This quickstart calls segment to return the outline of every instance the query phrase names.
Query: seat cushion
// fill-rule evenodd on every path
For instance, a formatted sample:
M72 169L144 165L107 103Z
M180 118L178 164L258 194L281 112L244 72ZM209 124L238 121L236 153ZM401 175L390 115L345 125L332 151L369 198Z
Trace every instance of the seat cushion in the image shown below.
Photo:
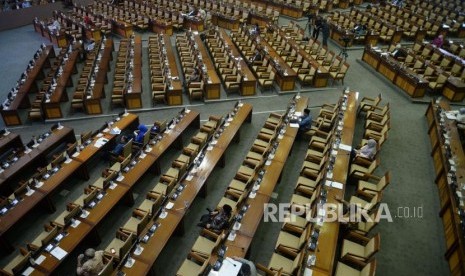
M201 266L194 262L188 259L186 259L178 270L176 275L181 276L185 276L198 275L201 271L202 266Z
M240 191L244 191L246 187L246 184L242 182L235 179L233 179L230 184L229 187L236 190Z
M294 235L284 231L281 231L278 237L278 239L276 244L277 248L279 245L295 249L295 250L299 250L301 245L300 242L300 237L298 237Z
M138 209L140 209L149 213L153 215L152 212L152 208L154 203L155 202L149 199L144 199L144 201L139 205Z
M137 233L137 227L140 221L139 219L135 217L131 217L124 225L123 228L132 232Z
M365 247L359 244L345 239L343 242L343 244L341 252L341 257L342 257L349 253L350 254L362 257L365 257Z
M291 260L279 254L275 253L273 253L269 266L271 268L274 270L278 270L282 268L283 268L283 272L290 274L292 273L293 260Z
M349 266L344 264L345 263L338 262L336 270L335 276L356 276L361 275L359 271Z
M117 238L114 238L111 242L106 248L105 251L110 253L112 248L113 250L114 248L115 252L114 254L117 258L121 257L119 255L119 249L124 245L124 241L121 240Z
M293 194L291 199L291 203L294 203L300 205L306 205L311 203L311 199L310 198L295 194Z
M213 241L203 236L199 236L194 244L191 250L199 253L203 255L209 256L211 253L215 245L215 241Z

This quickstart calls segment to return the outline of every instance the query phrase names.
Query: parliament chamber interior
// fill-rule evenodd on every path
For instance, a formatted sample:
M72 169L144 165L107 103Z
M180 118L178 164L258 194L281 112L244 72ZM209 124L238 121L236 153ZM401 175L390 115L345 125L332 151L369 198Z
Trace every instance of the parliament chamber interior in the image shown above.
M465 2L457 0L405 0L383 1L343 0L180 0L79 0L71 1L0 1L0 56L2 61L0 91L0 275L339 275L465 275L465 169ZM93 248L101 258L96 271L82 273L81 256L89 248Z

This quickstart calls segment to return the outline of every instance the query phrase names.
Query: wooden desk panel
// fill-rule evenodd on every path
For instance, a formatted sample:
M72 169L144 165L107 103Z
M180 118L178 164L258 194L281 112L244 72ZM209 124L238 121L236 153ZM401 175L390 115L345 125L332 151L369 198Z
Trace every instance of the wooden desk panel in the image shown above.
M23 145L20 135L15 133L10 132L8 135L1 135L0 140L0 155L2 155L11 149L18 148L22 147Z

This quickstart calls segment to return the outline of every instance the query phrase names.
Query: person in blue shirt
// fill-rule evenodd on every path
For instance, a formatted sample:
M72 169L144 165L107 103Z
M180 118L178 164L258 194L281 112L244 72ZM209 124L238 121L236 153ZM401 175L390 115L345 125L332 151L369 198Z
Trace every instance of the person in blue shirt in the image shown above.
M304 109L304 113L301 117L300 115L299 127L299 131L300 133L304 133L311 129L312 123L312 117L310 113L310 109L306 108Z
M123 135L120 140L112 151L112 155L113 154L117 156L121 155L123 151L125 145L128 141L128 140L127 136Z
M138 128L138 131L136 131L137 134L135 138L135 142L140 143L142 143L144 138L145 133L149 130L148 129L145 125L141 124Z

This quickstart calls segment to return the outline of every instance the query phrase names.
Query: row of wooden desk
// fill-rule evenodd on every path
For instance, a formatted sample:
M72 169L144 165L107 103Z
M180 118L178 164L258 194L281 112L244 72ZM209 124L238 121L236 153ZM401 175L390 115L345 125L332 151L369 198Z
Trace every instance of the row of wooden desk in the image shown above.
M0 222L0 243L4 248L11 249L11 245L5 238L5 234L19 221L41 202L44 202L51 211L55 210L54 205L50 198L54 191L73 175L77 175L84 179L88 179L88 163L94 156L104 148L93 146L100 137L94 136L89 144L80 151L79 155L71 157L71 162L67 163L62 163L60 168L56 173L52 174L46 179L37 179L43 184L30 196L26 196L15 206L2 216ZM59 143L66 142L74 142L75 139L73 130L64 126L62 129L56 129L55 132L27 155L31 158L27 160L34 160L38 158L45 158L40 154L46 154L49 149L39 152L44 148L55 148ZM135 128L138 124L138 116L129 113L113 125L122 130L129 128ZM105 138L109 142L117 136L108 132L101 132L100 136ZM46 164L38 164L41 166Z
M61 110L61 102L68 102L68 97L66 89L68 87L73 86L72 79L73 74L77 73L77 62L79 55L79 51L76 49L69 53L68 60L66 61L63 60L59 67L55 70L57 70L62 67L63 71L61 75L56 78L57 86L51 91L51 95L49 99L44 99L42 106L44 112L45 118L49 119L53 119L62 118L63 114ZM47 93L49 91L44 91Z
M64 126L62 129L56 129L50 132L48 137L47 137L36 147L31 149L30 153L24 153L16 162L12 164L0 174L0 186L3 196L5 191L11 191L14 185L25 171L33 166L36 167L46 165L46 156L56 148L60 144L68 142L74 142L75 138L73 129Z
M106 189L103 198L91 209L86 209L89 213L85 218L79 217L80 224L76 227L68 227L66 230L68 234L61 240L58 246L67 252L67 257L70 252L72 252L90 233L98 243L100 240L96 227L121 200L125 199L126 202L132 204L133 200L132 195L132 187L137 183L139 179L149 171L159 174L159 159L167 149L174 145L182 144L182 134L188 127L193 126L198 127L200 117L198 112L192 111L183 117L179 123L168 133L165 132L162 139L156 144L151 146L151 150L145 152L146 156L138 160L132 169L123 173L124 178L120 181L114 181L117 183L115 187ZM60 265L63 260L59 260L47 252L44 251L40 254L46 258L40 265L35 266L32 275L50 275ZM125 126L133 126L135 122L138 124L137 116L130 114L123 117L111 127L125 128ZM93 146L86 152L82 151L76 159L84 163L99 149ZM111 139L111 134L105 133L102 137Z
M248 207L242 218L240 228L235 233L235 237L233 240L225 239L223 242L225 249L225 257L240 257L244 258L248 252L254 236L263 218L265 205L270 202L274 190L279 181L288 157L291 153L292 148L298 132L298 128L287 125L281 139L277 148L274 157L269 165L265 164L263 168L265 172L260 183L260 187L257 191L255 197L248 197L245 201L244 205ZM308 98L304 97L299 98L295 97L295 112L302 112L308 105ZM212 252L209 261L212 267L219 260L218 252Z
M397 60L387 54L388 53L382 55L380 51L376 51L374 48L367 46L364 51L362 58L362 60L367 63L395 84L406 92L411 98L423 97L428 87L428 81L419 76L414 72L408 68L403 68L397 61Z
M140 244L146 249L139 255L131 254L132 258L135 259L135 264L130 268L122 267L121 271L129 275L145 275L149 274L154 263L172 235L178 229L183 228L183 218L189 210L189 207L201 191L207 191L206 183L213 170L218 164L224 166L225 153L228 147L233 140L238 140L240 133L240 129L244 122L250 122L252 114L252 106L246 103L239 107L235 116L228 126L225 126L224 130L211 150L206 150L204 159L191 179L184 179L180 181L185 187L176 199L172 208L167 211L168 215L165 219L158 218L153 222L148 225L146 230L140 235L143 237L154 223L160 224L157 229L147 242Z
M64 30L58 31L50 31L47 24L45 22L34 19L33 22L34 30L42 35L42 37L48 38L50 42L54 43L55 44L59 47L66 47L68 44L65 31Z
M317 275L334 275L337 262L339 258L337 254L338 250L338 239L340 228L340 224L337 220L330 222L324 222L320 230L318 238L318 249L314 253L316 257L315 265L311 269L318 272ZM326 203L335 204L335 206L342 207L336 200L336 198L344 198L345 191L346 189L347 177L349 170L350 154L338 154L334 165L332 181L338 182L344 184L342 190L335 187L326 187L327 193L327 199ZM358 103L358 92L351 92L347 94L348 98L347 105L342 122L343 120L343 127L341 139L341 144L352 146L354 134ZM304 257L304 268L307 261Z
M50 45L45 47L39 56L35 61L35 65L29 73L28 71L28 77L25 83L21 85L17 93L16 97L7 109L3 108L0 112L2 116L4 122L6 126L13 126L22 124L18 111L18 109L29 108L31 105L28 97L29 93L33 93L38 91L36 81L44 78L45 74L44 73L44 68L50 68L50 59L55 57L55 51L52 45Z
M425 114L428 126L428 133L431 142L433 163L436 173L436 177L435 181L439 191L440 205L439 215L443 223L446 245L446 251L444 256L448 263L451 274L455 276L465 275L465 227L464 223L465 213L465 183L462 182L465 175L465 156L459 133L461 130L457 129L455 120L449 119L445 116L445 112L451 111L448 103L443 100L438 102L431 101ZM451 166L451 159L456 165ZM445 148L450 147L450 152Z
M113 39L102 39L104 47L102 52L102 49L97 50L96 54L93 61L93 67L91 68L91 72L94 72L98 69L95 79L95 83L90 95L85 93L88 93L87 88L89 87L93 73L90 73L88 77L88 81L86 85L86 91L84 91L85 98L83 99L85 112L88 114L102 114L101 99L105 97L105 91L104 86L108 81L107 74L110 69L110 62L112 59L112 53L114 48ZM101 56L99 60L99 55Z
M247 63L242 57L238 49L226 31L222 29L218 31L218 35L223 41L226 46L227 44L230 56L236 60L236 67L240 66L240 70L238 67L238 71L242 76L241 80L240 93L241 96L251 96L256 94L257 80L252 72L249 68Z
M215 67L203 42L201 39L199 34L194 34L194 41L198 48L197 49L200 53L202 57L202 62L206 69L206 76L203 76L208 79L205 80L204 87L204 99L219 99L220 97L221 85L221 81L216 72ZM199 68L202 73L203 69Z
M169 77L165 75L164 77L166 81L171 83L171 87L168 87L166 94L166 100L169 105L182 105L183 101L182 96L183 89L183 85L181 81L181 75L178 70L176 63L175 52L174 54L173 48L171 44L171 40L169 35L165 34L160 34L159 37L161 36L164 42L161 48L166 50L166 56L163 58L168 60L169 66L169 70L171 75L171 79L166 79Z
M314 59L303 49L300 46L292 37L288 37L283 30L279 28L275 28L275 30L278 30L278 35L289 44L290 44L292 48L297 52L297 55L301 55L309 64L309 66L316 68L316 72L313 81L313 87L326 87L328 84L328 80L330 77L328 70L321 65Z

